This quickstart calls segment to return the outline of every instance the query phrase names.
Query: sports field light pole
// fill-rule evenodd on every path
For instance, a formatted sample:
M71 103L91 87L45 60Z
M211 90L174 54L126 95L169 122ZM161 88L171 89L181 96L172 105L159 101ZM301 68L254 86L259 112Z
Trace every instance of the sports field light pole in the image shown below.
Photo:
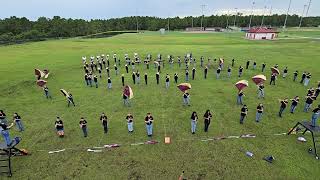
M237 19L238 11L237 12L238 8L235 8L236 12L234 20L234 27L237 27L235 26L236 24L236 17Z
M168 33L170 30L170 18L168 16Z
M283 29L287 28L286 27L287 20L289 12L291 5L292 0L289 0L289 4L286 15L284 24Z
M201 25L201 32L203 29L203 24L204 12L204 7L205 9L206 5L201 5L202 12Z
M139 32L138 23L138 17L136 15L136 28L137 34Z
M192 29L194 27L193 18L193 16L191 16L192 22Z
M139 32L138 19L138 12L136 8L136 24L137 34Z
M265 12L267 8L265 5L264 8L263 15L260 27L260 29L263 25L264 24Z
M253 0L252 5L252 7L251 12L249 24L249 30L251 27L252 20L253 16L253 12L255 3Z
M306 18L308 16L309 8L310 10L311 0L309 0L307 11L306 12L306 16L305 14Z
M227 23L226 28L227 29L229 25L229 9L227 12L227 20L226 25Z
M299 29L301 26L304 15L305 10L307 6L308 5L304 5L303 11L301 17L299 24Z

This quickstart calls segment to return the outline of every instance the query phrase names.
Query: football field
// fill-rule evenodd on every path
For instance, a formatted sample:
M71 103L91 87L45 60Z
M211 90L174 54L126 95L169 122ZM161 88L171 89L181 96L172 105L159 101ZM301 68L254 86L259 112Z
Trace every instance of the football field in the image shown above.
M10 123L14 112L20 113L26 130L20 134L14 127L10 131L10 136L22 136L22 141L17 147L27 149L32 155L12 158L13 179L176 179L185 170L185 178L193 179L318 179L320 175L320 163L307 150L312 147L311 134L305 133L307 143L297 142L298 135L274 135L281 133L285 133L299 121L311 119L312 112L304 113L303 109L308 88L317 86L320 75L320 31L291 31L280 33L280 39L272 41L251 41L244 39L244 33L217 33L197 34L173 32L163 35L157 32L148 32L136 34L123 34L107 38L89 39L78 38L59 40L53 40L0 47L0 109L4 110ZM99 88L85 86L82 56L96 56L102 54L110 54L110 72L112 83L112 89L107 89L107 75L104 69L99 83ZM133 53L138 53L142 60L147 54L151 54L154 60L160 53L166 62L160 73L160 84L156 85L156 70L152 63L149 70L144 64L136 65L135 70L139 70L141 77L141 84L133 84L131 65L127 74L124 67L124 54L128 54L133 59ZM184 64L180 69L177 63L177 56L181 56L182 62L184 55L191 52L196 60L196 72L195 79L191 81L191 64L189 82L192 86L190 92L191 106L183 106L182 92L177 88L173 80L174 72L179 74L179 83L185 82L185 71ZM241 105L236 104L237 90L234 84L240 80L249 80L249 86L245 90L244 103L249 107L248 115L243 125L239 123ZM42 89L35 84L34 68L49 69L48 86L53 100L46 99ZM279 99L300 96L300 102L295 113L291 114L288 106L281 119L278 115L280 106ZM134 95L130 107L123 106L122 95L121 73L125 75L125 84L131 85ZM144 118L149 111L154 118L152 139L159 142L156 144L131 145L148 141ZM259 74L264 74L267 78L265 85L265 99L257 99L257 87L250 78ZM289 71L287 78L278 77L275 86L270 86L270 67L279 64L280 73L287 66ZM293 72L299 70L298 81L304 70L313 74L310 83L307 88L298 82L293 82ZM65 138L57 137L54 125L57 115L64 121ZM208 132L204 132L203 115L208 108L214 114ZM193 111L197 112L199 117L196 134L191 134L190 116ZM61 88L72 93L76 106L67 108L67 101L60 91ZM105 135L99 117L102 112L106 112L109 122L109 132ZM216 79L217 62L212 61L216 58L224 58L225 62L220 79ZM134 133L128 133L125 116L132 112L134 119ZM85 117L88 122L88 137L84 139L79 123L81 117ZM265 111L260 123L255 122L256 108L259 103L263 103ZM208 58L212 59L209 65L208 76L205 80L203 70L200 66L200 56L205 58L204 64L208 64ZM96 153L86 150L109 144L120 144L119 148L106 148ZM112 56L115 52L120 59L120 73L116 76ZM216 137L239 136L245 134L254 134L256 138L232 138L211 140ZM244 69L243 76L238 78L238 69L241 64L244 68L247 60L252 60L249 69ZM226 68L234 57L235 62L230 79L227 76ZM276 158L272 164L261 159L270 154ZM167 55L173 55L175 62L173 68L168 65ZM167 72L170 76L170 87L166 90L165 79ZM264 61L267 65L266 71L261 73L261 65ZM163 139L167 136L171 138L171 144L165 144ZM148 85L144 85L144 73L148 73ZM255 155L249 158L243 151L250 151ZM51 154L47 152L62 149L66 151ZM319 99L313 103L313 109L320 103ZM257 61L257 69L252 68L253 61Z

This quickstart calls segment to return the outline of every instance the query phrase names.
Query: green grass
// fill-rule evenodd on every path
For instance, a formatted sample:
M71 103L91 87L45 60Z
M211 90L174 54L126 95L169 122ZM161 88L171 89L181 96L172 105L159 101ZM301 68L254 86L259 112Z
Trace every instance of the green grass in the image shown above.
M320 37L320 32L319 34L320 28L289 28L285 30L282 29L278 29L278 30L283 33L280 33L280 37L297 38L315 38L319 39Z
M306 151L311 145L310 134L305 135L308 141L305 145L297 142L297 135L287 136L272 136L272 134L286 132L298 121L311 118L311 114L302 112L304 101L300 103L296 114L292 115L286 110L283 119L277 117L279 105L278 99L299 95L303 99L307 88L291 81L293 70L308 71L313 74L310 86L315 86L320 74L319 41L308 39L292 39L272 41L246 41L242 33L187 34L183 33L171 33L162 36L154 32L149 32L142 34L125 34L103 39L75 39L48 41L0 47L0 74L1 106L10 118L15 111L22 116L26 131L21 134L11 129L11 136L20 136L24 139L19 146L32 152L31 156L13 158L14 179L176 179L184 169L186 177L193 179L317 179L320 175L319 162ZM121 99L121 80L112 69L113 90L106 90L106 78L105 73L99 89L84 86L81 56L116 53L121 56L122 64L121 73L125 73L123 58L123 54L137 52L144 57L149 52L155 57L161 52L165 59L168 54L183 55L191 50L198 61L196 80L192 81L191 100L192 107L183 107L181 94L171 80L170 90L165 89L164 77L167 72L173 77L174 71L180 74L180 83L184 78L184 71L176 66L172 71L167 64L161 75L161 85L155 85L155 69L146 70L144 66L137 67L143 75L146 71L149 75L149 85L132 85L131 75L125 74L126 82L132 86L135 96L132 102L133 106L129 108L123 107ZM268 70L266 74L269 79L269 67L277 63L281 69L288 65L290 75L284 80L280 77L276 86L266 86L266 99L259 101L256 96L256 87L250 80L253 75L260 74L261 63L266 61ZM259 69L244 71L244 78L250 81L249 88L245 89L246 96L244 100L249 108L249 114L243 126L239 124L240 107L236 105L236 90L233 84L239 80L236 76L239 64L244 65L247 59L256 59ZM232 79L227 79L225 70L221 80L215 80L215 70L211 69L207 79L203 79L203 72L199 65L200 55L207 57L224 57L227 65L233 57L236 61ZM198 123L197 132L194 136L190 132L190 116L192 111L197 111L200 118L208 108L214 112L213 120L208 133L203 133L203 118ZM46 100L41 89L35 86L33 68L48 69L52 72L47 83L54 100ZM143 120L147 112L152 112L155 119L154 126L154 138L161 143L155 145L129 146L135 142L143 142L147 139ZM230 139L219 141L203 142L199 140L222 135L238 135L246 133L256 134L258 138L248 139ZM66 137L61 139L55 136L54 123L57 114L64 119ZM106 150L101 153L86 153L87 148L111 143L123 144L119 149ZM72 92L77 108L67 108L65 99L59 92L60 87ZM101 112L105 112L110 120L110 133L105 135L98 119ZM78 125L81 115L88 120L89 138L83 138ZM265 113L260 124L255 123L255 108L260 101L265 105ZM127 133L125 117L128 112L134 113L134 132L131 136ZM277 159L270 165L261 159L267 155L273 155ZM48 150L69 148L65 152L49 155ZM254 153L254 158L248 158L240 149L250 150ZM165 133L172 138L172 144L163 144ZM315 33L319 37L320 31Z

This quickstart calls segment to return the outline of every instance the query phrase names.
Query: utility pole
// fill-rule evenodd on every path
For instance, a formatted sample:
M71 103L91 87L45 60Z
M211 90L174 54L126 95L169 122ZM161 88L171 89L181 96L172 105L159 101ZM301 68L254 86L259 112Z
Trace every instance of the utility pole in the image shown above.
M235 8L236 12L234 20L234 28L236 25L236 20L238 13L237 9L239 8Z
M273 8L272 5L271 5L269 13L270 16L272 16L272 12Z
M168 28L168 33L170 30L170 21L169 20L170 18L168 16L168 26L167 24Z
M193 19L193 15L191 18L192 18L192 29L194 26Z
M229 9L227 12L227 21L226 24L227 22L226 28L228 28L229 24Z
M284 24L283 29L287 28L286 27L287 20L289 12L291 5L292 0L289 0L289 5L287 10L287 14L286 15Z
M308 15L311 3L311 0L309 0L308 7L306 13L306 18Z
M307 6L308 5L304 5L303 11L301 17L299 25L299 29L301 26L302 22L305 10Z
M201 25L201 32L203 29L203 24L204 12L204 7L205 9L206 5L201 5L202 12Z
M253 15L253 11L255 3L253 0L252 5L251 14L249 24L249 28L250 30L251 26Z
M138 11L136 7L136 17L135 15L136 19L136 28L137 34L139 32L138 19Z
M138 19L137 15L136 17L136 28L137 34L139 32Z
M264 8L263 15L260 27L260 29L263 25L264 24L265 12L267 8L265 5Z

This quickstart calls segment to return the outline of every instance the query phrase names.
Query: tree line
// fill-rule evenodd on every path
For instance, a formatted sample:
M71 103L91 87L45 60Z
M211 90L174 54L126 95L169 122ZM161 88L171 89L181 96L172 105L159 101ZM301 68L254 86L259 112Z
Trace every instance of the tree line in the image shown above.
M76 19L68 19L55 16L53 18L39 17L36 21L32 21L24 17L21 18L13 16L9 18L0 19L0 43L32 41L44 40L48 38L64 38L82 36L110 31L120 31L137 30L137 23L139 30L157 31L161 28L168 28L168 23L170 30L182 30L193 25L195 27L200 27L203 19L203 27L227 27L227 24L234 26L235 16L219 15L210 15L212 16L198 17L194 17L190 16L181 18L180 17L164 18L146 16L142 16L134 17L136 16L107 19L94 19L90 20ZM285 15L274 14L273 16L264 16L264 25L268 25L278 27L283 26L285 19ZM320 25L320 17L305 17L302 22L302 27L316 27ZM243 27L247 27L251 16L243 16L239 13L236 19L236 26ZM294 27L299 25L300 20L300 16L296 15L289 15L287 22L287 27ZM253 16L252 21L252 26L260 26L263 16Z

